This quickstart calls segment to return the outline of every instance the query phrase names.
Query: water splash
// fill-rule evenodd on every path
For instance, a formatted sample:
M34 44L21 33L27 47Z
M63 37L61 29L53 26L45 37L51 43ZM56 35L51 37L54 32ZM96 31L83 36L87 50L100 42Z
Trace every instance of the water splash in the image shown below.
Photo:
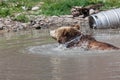
M52 55L67 56L74 56L86 54L96 54L103 53L101 54L106 53L114 53L114 50L109 51L105 50L106 51L98 50L87 50L83 48L78 47L70 48L66 48L61 45L59 47L58 44L48 44L46 45L36 46L32 46L28 48L28 50L30 53L31 54L37 54L48 55Z

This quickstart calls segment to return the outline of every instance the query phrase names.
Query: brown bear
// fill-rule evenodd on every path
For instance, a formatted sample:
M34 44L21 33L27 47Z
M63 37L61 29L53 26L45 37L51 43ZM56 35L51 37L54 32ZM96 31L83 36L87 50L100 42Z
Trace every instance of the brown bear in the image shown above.
M80 26L78 25L77 25L70 27L71 26L66 26L58 28L59 29L51 30L50 32L50 36L56 40L57 40L58 43L66 45L67 48L76 47L81 47L89 49L102 50L116 50L120 49L120 48L119 48L107 43L98 41L93 37L90 35L85 35L81 33L79 29L80 29Z

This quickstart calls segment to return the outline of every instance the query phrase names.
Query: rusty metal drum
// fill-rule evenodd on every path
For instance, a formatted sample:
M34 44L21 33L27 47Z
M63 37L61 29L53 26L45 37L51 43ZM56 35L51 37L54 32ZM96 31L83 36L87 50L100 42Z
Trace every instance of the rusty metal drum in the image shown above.
M90 28L99 28L97 29L102 28L116 28L120 27L120 8L116 9L114 9L106 11L103 11L96 14L94 14L89 17L89 22Z

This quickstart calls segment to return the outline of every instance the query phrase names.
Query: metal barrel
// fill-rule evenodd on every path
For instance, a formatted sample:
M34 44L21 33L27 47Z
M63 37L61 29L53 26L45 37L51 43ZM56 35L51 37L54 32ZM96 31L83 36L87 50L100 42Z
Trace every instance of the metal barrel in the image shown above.
M94 14L90 16L89 17L89 22L90 28L99 28L97 29L102 28L116 28L120 27L120 8L116 9L114 9L106 11L103 11L96 14Z

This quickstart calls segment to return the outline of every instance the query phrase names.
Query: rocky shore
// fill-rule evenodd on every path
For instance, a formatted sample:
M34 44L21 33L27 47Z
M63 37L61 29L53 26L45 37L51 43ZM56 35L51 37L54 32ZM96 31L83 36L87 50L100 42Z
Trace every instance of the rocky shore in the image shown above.
M74 19L72 15L53 16L46 16L40 15L38 16L32 16L28 17L30 18L30 21L26 23L15 21L10 18L11 17L4 18L0 18L0 31L5 32L12 32L10 31L16 32L21 30L34 29L42 29L51 28L63 26L69 26L71 25L85 23L87 20L88 22L87 18L85 19L80 16L78 17L74 17Z

